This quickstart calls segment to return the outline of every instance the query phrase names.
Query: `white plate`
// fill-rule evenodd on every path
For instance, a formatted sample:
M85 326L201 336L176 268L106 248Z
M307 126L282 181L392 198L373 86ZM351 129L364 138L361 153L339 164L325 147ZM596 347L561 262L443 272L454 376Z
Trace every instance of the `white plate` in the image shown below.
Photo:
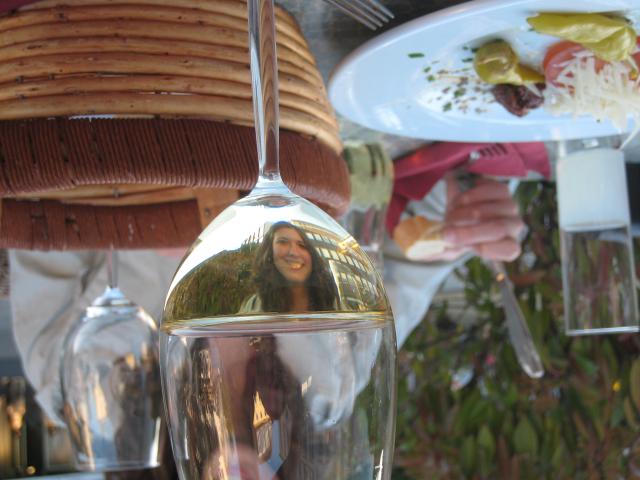
M348 119L372 129L403 136L433 140L468 141L546 141L604 136L620 133L610 122L597 122L591 117L552 116L539 107L523 117L516 117L495 102L489 91L490 86L479 82L472 66L473 50L490 39L501 38L509 42L524 63L539 67L547 47L560 39L531 31L525 19L539 12L618 12L628 17L637 28L640 9L640 0L475 0L421 17L376 37L353 52L337 66L329 82L329 97L336 110Z

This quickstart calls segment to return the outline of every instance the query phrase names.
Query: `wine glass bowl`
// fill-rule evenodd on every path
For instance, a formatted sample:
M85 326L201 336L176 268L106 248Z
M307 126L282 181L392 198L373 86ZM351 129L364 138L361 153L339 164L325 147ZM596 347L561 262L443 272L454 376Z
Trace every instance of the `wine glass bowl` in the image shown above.
M179 476L183 480L242 478L301 479L390 478L395 416L395 328L380 276L358 244L337 222L312 204L289 191L280 178L278 160L278 101L272 0L249 0L249 47L259 172L257 184L248 196L227 208L204 230L181 263L168 291L160 334L161 372L170 433Z
M161 390L158 363L158 330L154 321L144 310L127 299L118 288L109 286L84 312L79 323L66 339L61 366L61 374L64 418L69 429L74 447L76 465L80 470L99 471L134 470L160 466L159 460L162 420Z
M176 461L182 479L225 478L225 471L252 469L277 473L278 478L346 478L363 469L385 468L380 478L387 478L394 432L395 372L395 330L381 279L365 252L333 219L307 201L285 190L268 189L256 192L222 212L201 235L179 267L168 293L161 332L161 362L165 399ZM297 309L295 285L304 284L311 301Z
M369 269L368 256L362 251L354 239L336 221L309 202L289 192L281 193L265 192L253 194L235 203L224 211L204 230L182 262L172 282L166 302L163 323L164 330L183 326L191 321L201 321L206 318L216 318L217 323L235 322L234 317L243 312L243 301L257 294L258 285L254 282L256 254L271 226L280 223L288 223L301 233L302 238L295 238L309 243L306 248L314 253L312 261L296 262L296 252L286 252L294 268L291 273L280 268L282 288L289 274L313 267L313 261L322 263L315 267L330 275L334 285L328 286L339 295L331 305L322 305L322 310L337 310L345 312L389 312L389 306L377 271ZM327 278L310 278L314 288L321 288L320 282ZM276 272L278 261L277 252L271 254ZM282 310L266 309L264 313L288 313ZM244 309L246 313L257 313Z

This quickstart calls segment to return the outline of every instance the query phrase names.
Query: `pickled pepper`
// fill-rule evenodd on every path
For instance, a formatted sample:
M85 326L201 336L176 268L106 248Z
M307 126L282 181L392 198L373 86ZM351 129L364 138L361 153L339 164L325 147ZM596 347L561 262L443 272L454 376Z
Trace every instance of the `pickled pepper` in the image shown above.
M554 36L580 44L594 53L597 57L607 61L619 61L627 59L634 52L636 45L636 33L626 19L603 14L587 13L541 13L536 16L528 18L528 22L537 32Z
M533 83L544 82L544 76L530 68L520 64L517 55L513 50L508 43L502 40L496 40L482 46L477 50L474 60L474 67L477 74L483 81L493 84L500 84L523 85L527 83Z

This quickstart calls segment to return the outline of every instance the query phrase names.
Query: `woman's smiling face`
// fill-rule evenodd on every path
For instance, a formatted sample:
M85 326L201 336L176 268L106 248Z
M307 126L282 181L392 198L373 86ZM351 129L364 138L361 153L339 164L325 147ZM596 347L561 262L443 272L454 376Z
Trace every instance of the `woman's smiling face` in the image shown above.
M312 263L311 256L301 236L294 228L284 227L276 231L273 238L273 253L274 263L278 271L290 282L294 284L302 284L307 280L312 270Z

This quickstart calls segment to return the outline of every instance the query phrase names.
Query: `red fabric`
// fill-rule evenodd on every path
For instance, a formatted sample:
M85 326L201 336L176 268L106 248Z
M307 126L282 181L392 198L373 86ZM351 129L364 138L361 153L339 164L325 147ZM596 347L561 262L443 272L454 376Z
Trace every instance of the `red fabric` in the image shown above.
M467 170L474 173L488 175L516 177L525 177L528 171L534 171L550 179L550 164L544 144L540 142L488 144L484 143L462 143L442 142L426 146L409 155L394 162L395 177L393 193L386 219L387 230L391 235L401 216L409 200L421 200L448 171L465 165Z
M16 9L28 4L33 3L39 0L0 0L0 13Z

